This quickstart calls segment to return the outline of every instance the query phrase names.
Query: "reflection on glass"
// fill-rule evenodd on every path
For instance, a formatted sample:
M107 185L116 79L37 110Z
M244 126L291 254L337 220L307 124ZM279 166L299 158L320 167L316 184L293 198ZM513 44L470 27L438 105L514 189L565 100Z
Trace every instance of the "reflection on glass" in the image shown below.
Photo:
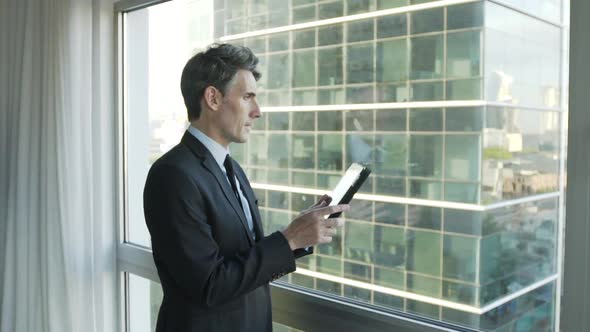
M343 30L342 25L334 25L336 26L318 27L318 46L322 46L336 44L342 44L343 35L342 30Z
M455 6L451 6L447 8L447 29L459 29L475 27L479 27L483 25L484 16L483 11L483 7L484 1L476 2L457 5Z
M361 44L352 46L352 45L347 48L347 83L354 83L373 82L373 49L372 45Z
M293 59L293 87L311 86L315 85L315 67L316 69L315 51L306 51L304 52L295 52Z
M409 171L412 176L433 177L441 177L442 173L442 135L410 135Z
M424 83L415 83L411 84L411 89L412 101L432 101L439 100L443 99L443 82L426 82Z
M297 112L292 114L292 129L295 131L311 131L315 130L315 112Z
M441 237L440 233L429 231L408 230L407 249L408 251L406 269L410 271L413 271L433 276L440 276L441 272L441 259L440 255L441 245Z
M410 39L411 43L411 79L430 79L442 77L443 71L443 35L435 35L437 36L415 37Z
M352 134L347 134L345 138L346 140L346 163L348 164L352 163L367 164L373 165L374 145L374 139L372 135Z
M342 152L343 148L343 140L342 135L338 134L322 134L318 136L318 150L323 152L318 154L318 168L322 170L339 171L343 170L342 161L343 163L343 156Z
M376 131L406 131L406 127L407 109L393 109L391 110L376 110Z
M307 30L295 31L293 33L293 47L294 49L314 47L315 45L315 29L311 29Z
M303 23L311 21L314 21L316 18L316 7L314 6L306 6L308 7L295 8L293 9L292 14L292 23L295 24Z
M268 85L268 89L283 88L287 88L289 84L288 72L284 69L288 67L289 63L289 54L272 54L268 56L269 70L274 75L267 77Z
M292 138L291 161L291 167L296 168L301 168L306 169L315 168L315 140L313 135L294 134Z
M551 199L486 211L488 204L558 191L560 112L547 111L561 108L560 60L561 29L528 14L550 19L560 12L558 0L505 0L522 12L488 1L478 1L342 23L255 36L231 41L251 48L260 59L257 98L261 106L284 106L263 113L245 145L232 144L230 149L253 183L332 190L351 161L365 163L374 171L359 193L376 195L373 199L353 199L354 211L345 215L346 225L329 244L317 245L315 255L297 261L298 267L478 307L484 306L556 273L557 202ZM150 41L149 65L144 66L146 49L130 46L128 57L130 110L128 161L129 221L131 242L150 246L141 208L141 191L149 164L177 143L186 128L186 109L178 96L176 76L188 56L216 38L239 33L423 3L436 3L430 0L257 0L249 1L228 0L211 2L212 10L184 10L172 20L181 23L188 12L187 28L177 28L157 40L152 33L128 35L128 42ZM281 280L336 295L485 330L543 331L553 324L555 291L553 282L481 315L394 296L295 273ZM305 194L256 189L266 234L284 228L299 211L318 198ZM150 31L168 31L156 26L157 7L182 3L177 1L128 13L128 32L144 30L148 10ZM418 201L403 204L391 202L408 198L472 204L473 211L429 206ZM445 107L435 104L444 101L483 101L515 105L511 107ZM427 105L366 106L362 103L434 102ZM214 13L212 25L209 16L194 17L195 12ZM150 50L163 50L161 56Z
M443 254L443 275L447 278L460 280L468 282L475 282L476 274L476 255L478 242L476 238L458 235L444 235Z
M269 134L268 155L273 157L269 159L268 165L271 167L284 168L288 168L289 164L290 146L288 136L281 134Z
M341 46L336 48L322 49L318 51L319 85L337 85L342 84L342 60L342 50Z
M476 181L479 179L479 165L480 156L479 154L481 143L479 135L447 135L445 138L445 178L450 179Z
M466 31L468 32L449 33L447 36L447 56L446 73L447 77L471 77L480 75L480 40L481 32L477 31Z
M368 40L372 40L374 37L374 24L372 19L368 19L370 20L353 21L347 24L347 42L352 43L350 42L355 42Z
M381 42L377 44L377 81L382 82L392 82L406 80L408 76L407 39L399 39L396 40Z
M381 17L377 18L377 37L380 38L396 37L406 35L407 33L407 14L400 14L394 15Z
M440 7L442 8L437 8L413 12L410 14L411 28L411 34L417 34L443 30L444 14L444 8Z
M445 126L446 131L460 131L473 132L482 130L483 122L483 108L479 107L469 108L464 108L460 107L458 108L447 108L445 111Z
M343 16L343 5L342 1L338 1L336 2L320 4L319 5L319 18L320 20Z
M443 122L442 119L442 109L438 108L426 108L422 109L414 109L410 110L410 120L409 124L410 128L410 131L442 131Z

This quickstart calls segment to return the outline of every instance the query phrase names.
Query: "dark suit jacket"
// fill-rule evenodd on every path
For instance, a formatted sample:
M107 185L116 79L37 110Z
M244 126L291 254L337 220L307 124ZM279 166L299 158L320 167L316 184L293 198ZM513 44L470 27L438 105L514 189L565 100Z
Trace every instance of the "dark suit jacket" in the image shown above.
M251 208L256 236L256 242L248 227L244 213L224 174L206 147L187 131L180 143L154 163L149 172L144 191L144 211L147 225L151 234L153 255L163 289L164 295L158 318L157 332L238 331L272 331L272 323L269 282L295 270L295 256L283 235L279 231L264 238L256 197L241 167L234 161L235 172Z

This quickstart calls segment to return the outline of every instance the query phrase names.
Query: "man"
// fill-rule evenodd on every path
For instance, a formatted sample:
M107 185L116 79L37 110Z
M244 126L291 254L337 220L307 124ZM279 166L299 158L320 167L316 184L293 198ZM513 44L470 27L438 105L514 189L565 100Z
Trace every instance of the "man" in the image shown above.
M272 324L269 282L295 270L295 258L312 252L305 249L317 244L330 242L342 220L338 218L325 219L326 215L347 210L349 205L327 206L330 199L326 195L315 205L304 211L282 231L265 236L262 230L256 197L242 168L229 157L228 144L246 142L253 123L261 114L256 98L256 81L261 75L255 70L259 59L247 48L223 44L214 45L204 52L197 54L187 62L181 77L181 88L191 124L180 143L154 163L148 175L144 191L144 212L152 240L153 255L163 289L164 295L158 318L156 332L201 331L272 331Z

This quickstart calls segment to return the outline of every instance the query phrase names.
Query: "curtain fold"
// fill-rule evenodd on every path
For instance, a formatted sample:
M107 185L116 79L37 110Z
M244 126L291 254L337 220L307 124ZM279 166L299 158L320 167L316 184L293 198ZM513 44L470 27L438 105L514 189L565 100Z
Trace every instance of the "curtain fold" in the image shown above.
M115 150L116 126L114 104L113 0L2 0L0 7L0 287L0 331L117 331L116 213Z

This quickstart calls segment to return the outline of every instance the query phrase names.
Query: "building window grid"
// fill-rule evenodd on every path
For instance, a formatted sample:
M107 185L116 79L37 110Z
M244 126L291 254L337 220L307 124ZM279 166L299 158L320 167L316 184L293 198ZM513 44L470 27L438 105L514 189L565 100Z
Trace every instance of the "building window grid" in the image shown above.
M446 38L447 35L446 28L447 11L445 7L444 14L445 12L444 37L444 41L443 46L445 49L443 53L444 54L443 58L444 64L443 66L444 80L446 82L446 60L447 62L446 49L447 45ZM345 67L347 52L344 50L349 47L344 45L353 45L356 43L346 43L346 35L348 29L343 29L343 40L341 45L343 52L343 67ZM375 67L377 62L376 59L376 46L377 40L376 35L376 28L373 29L374 39L372 42L373 50L373 61L374 71L376 73ZM318 121L318 111L314 113L315 123L314 140L316 147L318 146L318 133L325 133L317 131ZM376 225L380 225L395 228L415 229L410 227L403 227L392 225L379 223L374 220L374 212L373 210L371 222ZM444 238L445 231L444 230L444 212L441 216L441 232L434 232L441 234L441 238ZM376 100L376 88L377 84L374 73L373 74L373 99ZM342 139L343 146L345 146L346 125L344 125L342 131L340 131ZM340 265L341 275L344 275L344 262L348 260L342 256ZM342 86L344 87L348 86L346 76L348 71L343 69L343 77L344 77ZM375 265L371 265L371 282L375 282ZM444 193L444 184L445 186L444 171L445 163L443 160L442 167L442 176L443 174L442 184L443 188L442 193ZM318 48L328 48L336 46L334 45L328 45L330 46L316 47L315 56L316 62L318 58ZM410 35L401 37L388 38L387 40L405 39L409 42ZM441 270L439 271L441 276L441 281L447 280L450 281L457 281L453 279L444 278L441 264ZM482 80L483 66L483 61L480 61L480 76L476 77ZM319 83L319 68L316 67L315 74L315 81ZM284 52L274 52L276 53L269 52L264 55L279 53L289 54L292 50L292 48ZM265 37L265 48L270 51L268 38ZM444 125L446 108L442 108L443 116L443 128L447 128ZM441 240L441 262L443 261L443 247L444 241ZM485 125L486 118L485 113L487 109L485 106L483 109L484 115L482 120ZM405 280L404 285L407 281L408 270L403 271ZM266 201L268 202L268 190L264 190L264 196ZM407 207L404 209L405 221L408 217L408 210ZM315 28L316 44L318 43L318 28ZM481 34L480 48L483 48L483 42L484 34ZM409 130L409 115L406 118L406 129ZM334 86L324 87L316 87L316 90L327 89L331 88ZM343 247L345 235L343 231L342 240L339 244ZM263 169L263 168L250 165L244 168L250 168L257 169L255 168ZM443 316L442 307L439 307L439 317ZM316 169L318 160L317 155L317 148L315 150ZM467 29L460 29L463 30L481 30L481 28L469 28ZM292 177L291 172L288 172L289 176L289 183L292 183ZM376 128L376 117L374 114L373 118L374 128ZM289 210L291 209L292 200L288 198ZM297 131L293 131L289 128L289 134L300 133ZM333 256L329 256L318 253L317 256L320 257L324 256L333 258ZM473 236L478 242L481 241L482 237ZM374 302L374 292L371 292L371 302ZM406 87L409 88L410 84L410 80L406 80ZM440 81L438 80L417 80L418 82L431 81ZM407 309L407 300L404 299L404 309ZM315 287L317 288L317 278L313 278ZM340 293L344 296L344 287L340 287L341 289ZM290 44L292 41L292 31L289 34ZM476 299L479 298L480 292L475 292ZM443 150L445 146L444 141L446 134L443 134ZM480 174L479 178L482 178L482 171L481 167L479 168ZM289 93L298 89L288 88ZM410 157L406 156L406 170L407 168L407 163ZM375 190L376 183L373 182L373 193ZM314 182L317 186L317 177L314 177ZM477 264L479 265L479 254L475 258L478 260ZM292 71L292 65L289 63L289 70ZM446 83L443 86L443 91L446 91ZM267 117L263 117L264 121L268 123ZM483 90L483 84L480 85L480 90ZM344 124L346 123L346 117L343 117ZM345 0L344 7L347 7L347 2ZM291 127L293 122L290 118L290 125ZM409 149L407 149L405 154L409 154ZM272 210L268 207L262 210ZM480 246L478 244L477 249L479 253ZM477 268L475 273L479 274L479 270ZM373 204L371 209L375 210L374 204ZM343 152L343 161L346 157ZM353 260L350 260L350 262L359 263ZM346 96L346 88L344 88L344 93ZM463 236L468 236L468 235L457 233ZM446 96L446 92L444 92L442 96ZM291 96L289 94L289 100L292 100ZM408 130L406 136L408 136L410 132ZM468 133L460 133L461 136ZM245 149L249 149L249 145L247 145ZM322 3L329 3L329 1L321 2ZM278 131L278 133L285 133L282 131ZM406 184L406 195L408 188ZM285 211L281 209L276 209L279 211ZM440 296L442 297L442 286ZM350 222L357 222L351 219ZM481 57L483 57L483 52L481 52ZM291 72L289 77L293 77ZM345 252L342 247L341 252ZM410 20L408 20L408 25L410 24ZM434 35L439 33L430 33ZM328 134L333 132L324 132ZM392 132L383 132L388 134ZM333 172L337 174L342 172ZM447 233L451 235L456 233ZM374 23L377 19L373 19ZM361 44L365 42L357 42ZM364 84L359 84L357 85L361 86ZM269 128L267 124L265 128ZM301 132L305 134L309 132ZM307 170L299 170L303 172ZM417 228L421 231L425 230ZM318 3L314 4L317 7ZM423 35L430 35L428 34L420 34ZM294 58L290 57L291 61ZM293 277L289 276L290 280ZM443 159L445 155L443 152ZM316 16L317 14L317 8L316 9ZM412 70L409 67L408 70ZM459 133L454 133L452 134L459 134ZM480 140L481 143L484 140ZM479 281L479 278L475 279ZM480 131L479 133L483 135ZM478 299L477 303L479 303ZM483 149L483 142L482 147Z
M374 204L372 204L371 207L372 212L369 219L354 219L347 216L347 222L360 225L369 225L378 226L386 228L396 229L404 231L414 231L425 232L438 235L441 235L441 239L442 241L446 235L475 239L476 241L491 235L484 235L480 236L451 232L444 230L444 222L441 226L441 229L433 230L410 226L406 224L402 225L394 225L375 221ZM442 281L447 281L459 284L463 284L473 286L484 286L493 283L498 280L491 280L482 284L476 276L475 282L466 282L463 280L453 278L445 277L441 269L438 276L412 271L412 274L421 275L429 277L439 278ZM346 256L339 257L337 258L345 262L352 262L358 264L371 264L366 262L348 258ZM269 211L283 212L286 210L267 207L263 207L263 209ZM396 267L388 266L383 266L377 263L372 264L380 266L390 269L397 269ZM407 208L404 212L407 221ZM330 256L326 256L333 259L337 257L332 255ZM297 214L297 211L289 211L293 214ZM441 213L441 221L444 217L444 213ZM318 256L325 256L322 253L317 253ZM346 236L346 232L342 236L343 240ZM441 263L445 260L441 255ZM502 275L503 279L509 275ZM344 248L341 248L341 252L344 253ZM288 199L288 201L292 201L292 199ZM344 245L342 241L340 245ZM512 272L517 273L518 271Z

